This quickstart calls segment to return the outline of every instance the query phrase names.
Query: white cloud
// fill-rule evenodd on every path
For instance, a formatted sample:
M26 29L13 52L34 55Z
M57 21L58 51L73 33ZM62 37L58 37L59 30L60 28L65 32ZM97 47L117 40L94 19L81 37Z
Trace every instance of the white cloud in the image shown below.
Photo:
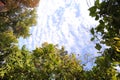
M82 55L88 52L91 54L92 54L95 52L94 45L90 40L91 35L90 35L89 31L92 25L93 26L98 23L94 21L94 19L89 16L88 7L86 0L41 0L38 9L38 19L37 17L38 23L36 27L31 28L31 32L29 33L33 34L26 40L20 39L19 45L27 44L27 47L30 49L34 49L39 46L44 42L48 42L58 44L62 46L63 44L69 52L72 52L79 53ZM90 0L93 1L95 0Z

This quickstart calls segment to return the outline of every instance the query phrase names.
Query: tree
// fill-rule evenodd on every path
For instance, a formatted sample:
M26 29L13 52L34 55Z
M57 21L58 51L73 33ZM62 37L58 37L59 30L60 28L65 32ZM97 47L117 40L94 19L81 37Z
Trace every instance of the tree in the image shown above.
M82 65L81 65L79 60L76 59L75 55L71 54L70 55L63 52L67 52L62 49L64 48L60 49L55 45L51 44L50 44L45 43L42 47L38 48L37 48L31 52L29 51L23 46L22 50L20 50L16 47L14 48L12 52L14 54L10 54L6 59L6 62L2 68L1 69L1 75L2 79L8 79L12 80L16 79L19 80L23 79L28 80L41 80L50 79L61 80L61 79L66 80L70 79L73 80L73 79L77 80L82 78L83 76L83 69Z
M0 0L0 12L6 12L12 10L16 8L26 8L24 7L29 8L33 8L37 7L40 0ZM14 5L13 6L13 4L14 4Z
M7 74L3 71L3 67L5 68L8 66L4 64L8 63L6 62L6 58L8 58L8 60L11 55L20 54L19 49L13 48L15 47L19 46L18 45L17 41L19 37L24 37L24 38L29 36L30 35L29 32L29 27L34 26L36 23L36 8L38 3L36 2L40 0L34 0L35 2L34 4L33 0L26 0L28 1L24 0L0 0L0 2L3 6L0 5L0 33L0 37L1 35L0 40L0 77L2 74L2 77L4 73ZM16 60L20 58L18 58L14 60L18 61ZM13 56L12 58L14 58ZM15 51L17 52L14 52Z
M116 64L114 61L113 63L111 59L110 61L110 57L111 56L107 55L102 56L104 55L97 57L95 61L96 66L93 67L92 70L88 71L85 72L86 76L85 74L85 79L88 80L119 80L120 78L118 76L118 72L115 68ZM106 51L102 54L108 54L107 50L104 50Z
M96 0L94 6L93 5L90 9L89 7L90 15L91 16L96 18L94 19L99 21L99 22L98 26L94 28L91 29L91 33L93 34L93 38L91 38L92 42L94 40L98 40L96 44L95 48L99 50L103 47L102 46L101 44L105 44L105 45L110 47L106 48L105 48L103 52L101 52L101 56L97 57L96 61L94 62L96 62L96 66L92 69L92 73L94 73L95 74L98 70L99 72L99 73L95 75L101 77L97 79L101 79L99 80L104 79L111 80L109 79L116 80L120 79L119 74L120 73L116 71L114 67L120 65L120 49L119 51L120 47L120 27L119 29L120 23L119 24L120 18L120 1L118 0L104 0L101 2L98 0Z
M35 79L35 69L34 64L32 60L32 57L30 53L25 47L24 45L21 51L16 45L11 52L13 54L11 54L5 58L5 62L1 68L0 69L1 70L0 73L0 77L2 80L6 80L4 79L9 80L15 80L13 79L22 80L22 79L29 80L27 79L31 80Z
M76 79L80 79L81 77L82 69L83 71L81 64L80 66L80 61L76 59L75 55L74 54L70 54L70 55L65 52L63 48L61 49L57 48L57 46L52 44L47 44L47 43L45 44L41 47L36 49L36 50L33 51L34 58L34 62L35 66L39 72L40 78L41 80L46 79L53 79L57 80L61 79L65 80L72 79L70 80Z
M39 2L39 0L0 0L1 6L1 10L2 8L5 9L2 13L2 9L0 12L0 17L1 23L0 21L0 26L3 26L1 27L0 28L0 32L3 32L10 29L11 30L12 30L14 34L17 38L21 36L25 38L26 37L30 35L29 32L29 27L34 26L36 23L36 10L35 10Z
M9 30L13 31L14 35L18 38L21 36L25 38L26 37L30 35L29 32L29 27L34 26L36 23L36 13L35 9L20 8L15 8L17 9L13 9L6 12L2 12L0 13L0 17L1 21L0 24L1 28L0 26L0 32L5 32L3 31Z
M5 31L7 32L0 33L0 37L1 35L0 40L0 66L1 66L4 60L4 58L10 54L12 49L16 44L17 42L16 38L13 34L13 32L11 32Z
M91 16L96 18L94 19L99 21L99 25L96 27L91 29L91 33L92 33L94 37L91 39L94 40L96 36L98 38L99 38L98 35L99 35L101 36L100 43L106 44L107 46L111 46L111 48L114 42L114 38L117 38L115 37L119 38L120 37L119 33L120 35L120 28L119 30L120 22L119 24L120 18L120 9L119 11L120 7L120 1L118 0L103 0L100 4L99 0L96 0L95 3L96 4L89 9L90 13L90 17Z

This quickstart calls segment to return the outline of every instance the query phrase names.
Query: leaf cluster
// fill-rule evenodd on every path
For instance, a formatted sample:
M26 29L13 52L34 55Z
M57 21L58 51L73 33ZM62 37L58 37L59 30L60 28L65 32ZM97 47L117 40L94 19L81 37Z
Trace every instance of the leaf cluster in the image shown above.
M104 0L101 2L98 0L96 0L94 6L93 5L90 9L89 7L90 15L91 16L95 18L95 20L99 21L99 24L94 28L92 28L90 32L92 33L93 37L92 36L91 41L98 40L98 44L97 42L95 48L100 51L102 47L101 43L102 44L104 44L109 47L105 48L103 52L100 53L102 53L101 56L97 57L95 63L96 61L96 66L91 70L93 71L87 72L90 74L91 77L91 72L94 74L98 71L99 73L94 76L98 76L102 78L98 78L99 80L103 79L108 80L119 80L120 78L118 75L119 75L119 71L118 73L116 69L115 71L115 67L118 66L119 66L120 62L120 26L119 28L120 24L120 1L118 0ZM92 76L94 79L95 77Z
M8 79L12 80L17 79L24 79L28 80L28 79L32 80L36 80L53 79L58 79L56 80L62 79L66 80L71 79L71 80L76 79L80 79L83 69L81 65L80 66L80 61L76 59L75 55L71 54L72 55L67 54L63 55L60 54L64 54L62 49L57 48L57 46L52 44L48 44L43 47L37 48L31 52L30 52L23 46L22 50L20 50L16 47L17 48L13 49L12 54L11 54L6 58L6 62L5 63L1 68L0 75L2 79Z

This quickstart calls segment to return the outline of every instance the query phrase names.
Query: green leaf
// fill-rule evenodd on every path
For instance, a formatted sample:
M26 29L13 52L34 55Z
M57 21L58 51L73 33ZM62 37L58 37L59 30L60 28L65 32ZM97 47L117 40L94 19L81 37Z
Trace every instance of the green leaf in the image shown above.
M96 38L94 37L92 37L91 40L92 41Z
M93 36L94 34L94 29L93 27L90 31L92 34Z
M99 22L100 24L104 24L103 20L100 20Z
M98 51L99 50L102 48L100 44L98 42L95 47Z
M99 20L99 16L97 15L96 14L95 20Z
M95 6L97 6L98 8L99 4L99 0L96 0L95 2Z
M97 7L96 6L92 6L94 7L89 8L90 14L90 16L95 17L97 15L96 12Z

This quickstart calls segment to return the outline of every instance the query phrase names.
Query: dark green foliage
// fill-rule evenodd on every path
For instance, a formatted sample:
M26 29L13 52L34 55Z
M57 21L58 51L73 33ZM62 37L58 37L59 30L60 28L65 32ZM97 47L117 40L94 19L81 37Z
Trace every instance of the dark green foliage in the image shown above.
M115 69L114 67L119 66L120 62L120 26L119 28L120 24L120 0L104 0L101 2L98 1L100 0L96 0L94 6L93 6L89 9L90 13L90 16L95 17L95 20L98 20L99 22L98 26L94 28L91 29L91 32L93 36L93 38L91 38L92 41L98 39L98 40L101 44L98 44L97 42L95 48L99 50L103 47L100 45L102 44L106 44L105 45L110 47L105 49L104 50L101 55L102 56L97 57L95 63L96 61L96 65L89 73L88 71L89 76L92 76L93 80L119 80L120 78L119 76L116 76L120 74ZM92 73L93 75L90 74ZM96 79L95 77L96 75Z
M98 42L95 47L98 51L99 50L102 48L100 44Z
M96 0L95 3L95 5L89 9L90 13L90 16L97 18L95 19L98 20L100 24L95 28L94 27L94 32L98 32L96 33L100 32L102 36L102 39L112 38L115 37L119 37L119 33L120 33L119 29L120 23L119 25L120 17L120 1L116 0L104 0L100 3L99 4L99 0ZM93 29L92 27L92 31L93 33Z

